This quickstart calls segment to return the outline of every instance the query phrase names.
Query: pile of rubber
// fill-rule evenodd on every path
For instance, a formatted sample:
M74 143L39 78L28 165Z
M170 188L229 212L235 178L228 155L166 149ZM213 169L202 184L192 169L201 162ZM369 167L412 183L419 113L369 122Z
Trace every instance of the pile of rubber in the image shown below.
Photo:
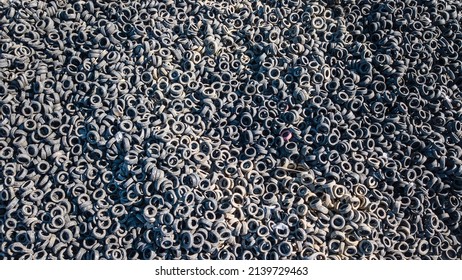
M341 0L196 1L191 0L135 1L8 1L0 2L0 259L457 259L461 259L462 139L462 5L460 1L414 0Z

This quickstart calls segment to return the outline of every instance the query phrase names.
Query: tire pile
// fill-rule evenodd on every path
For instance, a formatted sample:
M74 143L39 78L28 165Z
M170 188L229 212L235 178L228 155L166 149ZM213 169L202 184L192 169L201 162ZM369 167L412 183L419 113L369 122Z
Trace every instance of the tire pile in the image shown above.
M461 259L462 138L462 34L461 29L462 5L461 1L411 0L335 0L313 1L291 0L200 1L180 0L146 1L33 1L1 1L0 6L0 259L422 259Z

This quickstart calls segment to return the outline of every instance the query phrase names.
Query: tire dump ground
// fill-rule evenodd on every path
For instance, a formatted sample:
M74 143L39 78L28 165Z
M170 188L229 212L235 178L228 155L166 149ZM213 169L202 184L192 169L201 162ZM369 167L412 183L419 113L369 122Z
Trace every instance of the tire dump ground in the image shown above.
M143 1L0 1L0 259L419 259L461 259L462 140L462 5L461 1L411 0L334 0L314 1L292 0L199 1L185 0Z

